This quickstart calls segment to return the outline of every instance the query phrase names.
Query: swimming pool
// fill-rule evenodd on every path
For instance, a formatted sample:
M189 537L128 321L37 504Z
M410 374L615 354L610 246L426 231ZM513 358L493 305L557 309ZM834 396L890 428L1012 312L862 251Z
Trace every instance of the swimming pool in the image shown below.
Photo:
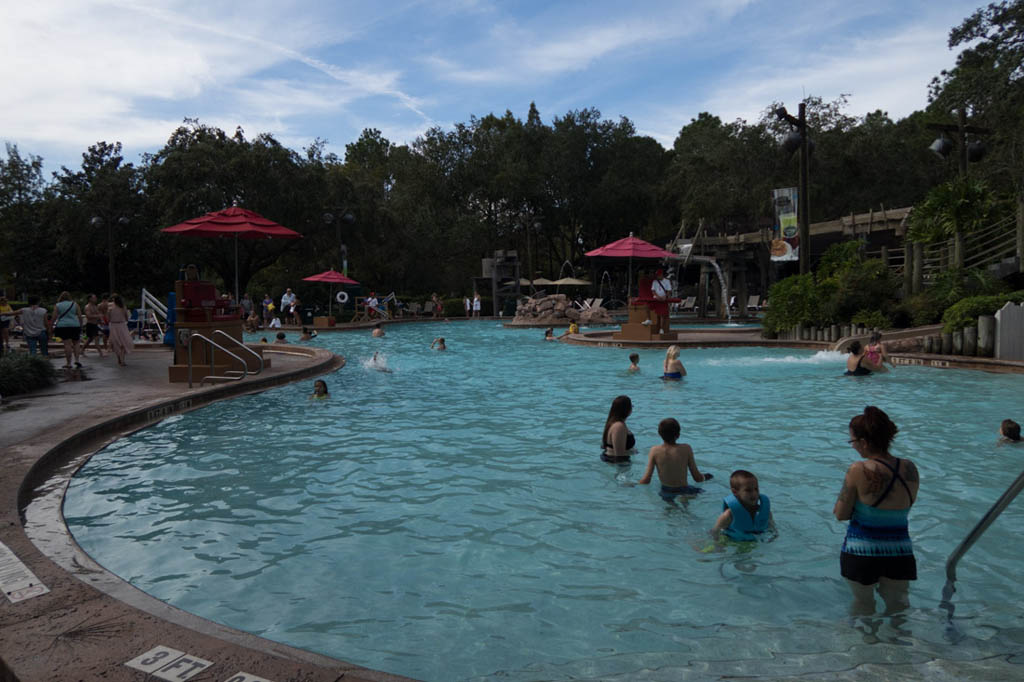
M506 330L491 321L392 326L384 339L371 339L368 332L322 335L313 342L346 355L349 366L327 378L332 399L310 403L311 381L236 399L172 418L112 445L92 458L69 485L64 512L77 541L102 565L158 598L226 625L382 670L424 679L702 679L715 675L775 676L849 670L862 663L919 663L935 658L969 661L1024 652L1017 546L1021 504L1010 507L960 564L956 615L965 640L949 644L938 607L947 555L1019 471L1024 446L994 448L999 421L1022 414L1022 377L903 367L886 376L842 379L843 355L755 348L686 350L681 358L691 374L679 384L658 381L663 351L640 351L641 375L627 374L628 350L543 343L541 330ZM846 423L867 404L881 405L900 427L893 454L914 458L922 475L921 496L910 516L920 573L905 620L847 620L848 590L838 575L838 553L845 527L830 514L844 471L857 455L847 445ZM657 442L656 425L665 416L677 417L702 469L718 474L704 494L684 505L665 505L654 487L635 486L645 457L625 469L598 462L599 435L612 397L624 393L634 400L633 428L641 455ZM752 469L772 502L780 534L775 542L703 554L707 531L720 509L729 470ZM385 355L390 374L365 365L376 349ZM450 349L442 354L427 347L442 334Z

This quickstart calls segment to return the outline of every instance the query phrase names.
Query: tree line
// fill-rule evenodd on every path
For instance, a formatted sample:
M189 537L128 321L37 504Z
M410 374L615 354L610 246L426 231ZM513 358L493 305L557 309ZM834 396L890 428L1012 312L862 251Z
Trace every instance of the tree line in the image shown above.
M44 176L42 159L9 142L0 164L0 268L8 293L107 290L109 250L114 252L118 289L165 288L183 263L197 262L227 283L234 282L234 252L231 242L162 235L159 229L236 203L304 234L294 241L238 241L240 287L258 295L296 285L302 277L340 266L342 242L348 249L351 276L373 288L413 295L467 292L470 277L480 274L480 259L499 249L517 249L526 272L556 278L564 261L586 270L584 252L631 233L654 242L667 242L684 223L690 235L701 220L710 234L752 231L772 223L771 189L797 185L797 161L779 149L789 126L774 114L783 103L770 102L757 121L725 121L705 111L681 127L671 150L638 132L629 118L607 119L595 108L572 110L545 123L532 102L524 120L510 112L474 117L449 129L431 128L407 146L394 144L373 128L345 147L344 158L328 153L322 139L296 152L265 132L249 138L240 127L232 133L186 118L157 153L143 155L138 165L124 159L120 143L98 142L83 153L81 165ZM882 206L893 208L925 202L936 188L960 181L955 154L944 162L927 150L937 135L930 123L955 123L962 108L972 125L988 127L986 159L970 166L969 176L997 212L1024 208L1024 0L983 7L950 32L949 47L966 46L953 69L934 77L928 107L896 121L880 109L861 116L849 115L847 95L831 101L807 97L808 129L814 147L810 167L810 220L814 222ZM918 226L921 239L942 238L941 229Z

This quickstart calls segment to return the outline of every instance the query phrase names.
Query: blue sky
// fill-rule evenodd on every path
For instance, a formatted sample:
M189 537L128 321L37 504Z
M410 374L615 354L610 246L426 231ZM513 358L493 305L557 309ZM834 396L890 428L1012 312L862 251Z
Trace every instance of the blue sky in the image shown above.
M874 0L813 2L726 0L543 2L500 2L485 0L339 2L246 1L173 1L1 0L0 38L6 53L0 64L7 102L0 109L0 140L17 143L22 154L43 155L48 172L64 164L76 169L86 148L99 140L123 142L127 161L139 162L140 153L158 150L186 116L231 132L240 125L250 137L265 131L298 151L320 136L338 156L366 127L378 127L391 142L409 143L431 126L444 127L508 109L523 119L534 100L545 123L574 109L597 107L605 118L630 117L638 131L670 147L679 129L704 110L723 118L755 120L773 100L793 108L806 93L830 99L849 92L848 114L859 115L881 108L897 119L925 106L928 80L955 62L946 45L949 30L981 4L977 1Z

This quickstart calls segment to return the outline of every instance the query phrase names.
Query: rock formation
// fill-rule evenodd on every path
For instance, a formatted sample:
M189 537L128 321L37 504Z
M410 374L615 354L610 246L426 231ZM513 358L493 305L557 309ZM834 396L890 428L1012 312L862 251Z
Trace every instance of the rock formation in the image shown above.
M574 321L581 325L608 325L616 323L602 306L584 310L578 310L572 303L565 294L555 294L536 299L528 299L517 306L516 314L511 324L515 325L544 326L565 326Z

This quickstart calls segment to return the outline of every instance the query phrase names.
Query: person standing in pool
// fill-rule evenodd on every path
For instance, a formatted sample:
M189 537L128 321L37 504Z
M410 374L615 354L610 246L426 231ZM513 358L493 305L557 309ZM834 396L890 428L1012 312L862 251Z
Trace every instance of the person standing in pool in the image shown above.
M870 369L865 366L865 354L859 341L853 340L848 348L849 356L846 363L847 370L843 376L867 376L872 373Z
M688 484L687 469L697 483L712 479L712 474L703 474L699 471L695 462L693 450L689 444L676 444L681 432L679 422L673 418L666 418L659 423L658 432L663 440L663 444L654 446L649 451L647 468L643 476L639 479L638 484L646 485L651 482L654 470L657 469L661 486L659 494L665 501L672 501L677 495L693 495L704 491L702 489Z
M896 458L888 451L898 429L885 412L874 406L869 406L849 422L849 442L861 459L850 465L834 507L836 520L850 521L840 555L841 574L847 581L853 594L851 612L855 615L874 614L876 589L885 601L887 615L908 607L909 582L917 578L916 560L908 530L908 513L918 494L919 484L918 470L911 460Z
M717 541L722 533L732 540L741 541L757 540L759 536L774 529L774 525L769 497L760 494L758 479L753 473L745 470L736 470L730 476L730 484L731 494L723 499L723 510L710 532L713 539Z
M663 379L668 380L678 380L687 375L685 368L679 359L680 351L677 345L671 345L667 350L664 362Z
M440 351L446 351L446 345L444 337L438 337L431 342L430 348L433 349L435 348Z
M625 422L632 412L632 404L629 396L621 395L613 400L604 429L602 437L602 461L618 464L630 464L630 456L635 450L635 437L629 430Z
M630 365L628 369L629 372L636 372L641 370L638 364L639 358L639 354L634 352L629 355Z

